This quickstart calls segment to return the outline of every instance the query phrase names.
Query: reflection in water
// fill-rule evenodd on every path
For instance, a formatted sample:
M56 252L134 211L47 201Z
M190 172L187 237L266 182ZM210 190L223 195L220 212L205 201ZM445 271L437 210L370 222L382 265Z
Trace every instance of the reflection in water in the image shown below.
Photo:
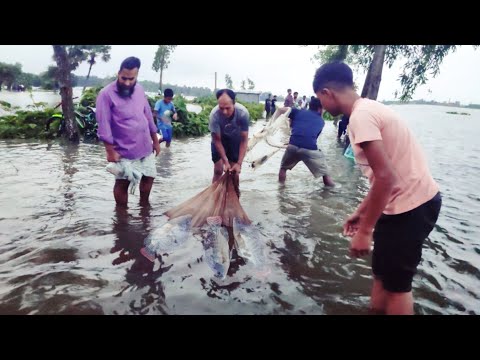
M165 295L160 281L157 281L164 272L168 271L170 267L160 267L154 271L154 264L143 256L139 251L144 245L144 240L148 235L150 226L151 210L151 205L140 206L139 215L140 216L136 217L130 214L128 208L124 206L115 206L115 218L113 222L113 233L116 237L114 244L110 251L118 256L112 261L112 265L119 265L123 263L129 263L129 268L127 268L125 278L128 284L137 289L148 288L148 291L143 293L138 305L135 301L130 304L130 308L134 313L145 314L149 314L151 306L155 312L157 310L162 313L166 313L164 309L165 305ZM159 256L160 264L162 266L161 257Z
M336 130L331 122L327 122L319 143L337 187L328 190L301 163L289 174L285 186L278 186L277 175L282 153L278 153L256 171L244 166L241 177L241 205L265 238L270 273L264 278L257 276L250 265L235 255L225 280L216 279L205 261L201 238L193 237L175 251L162 254L152 264L138 253L145 238L166 222L164 212L208 187L211 181L210 137L174 140L170 149L163 148L156 160L158 173L153 186L148 207L140 207L138 193L129 198L129 208L116 208L112 192L113 176L105 171L106 162L103 146L84 144L77 146L61 145L57 142L41 142L18 140L0 141L0 235L0 313L19 314L354 314L365 314L369 299L371 276L370 259L353 259L348 256L349 240L341 235L342 222L355 209L368 190L368 183L353 162L342 156L342 144L336 142ZM468 110L473 114L463 119L445 113L446 108L404 105L397 108L406 118L425 150L435 179L439 182L444 196L444 205L437 225L424 245L423 259L413 285L416 301L415 312L422 314L479 314L480 303L480 198L475 192L480 160L480 111ZM451 136L451 122L455 120L455 136Z

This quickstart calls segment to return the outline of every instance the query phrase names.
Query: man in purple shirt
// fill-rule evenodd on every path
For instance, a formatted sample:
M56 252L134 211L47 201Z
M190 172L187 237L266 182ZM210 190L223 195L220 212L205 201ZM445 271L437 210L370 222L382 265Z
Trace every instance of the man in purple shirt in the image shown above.
M160 153L160 145L157 135L157 131L146 95L141 85L136 83L141 61L135 57L129 57L123 61L120 67L117 80L108 85L100 91L96 101L96 116L98 123L98 137L105 145L108 162L116 162L129 165L133 170L141 173L140 190L140 204L147 204L150 193L156 173L155 157ZM124 174L118 174L114 187L114 195L117 205L126 205L128 201L128 189L130 182ZM152 155L155 149L156 155Z

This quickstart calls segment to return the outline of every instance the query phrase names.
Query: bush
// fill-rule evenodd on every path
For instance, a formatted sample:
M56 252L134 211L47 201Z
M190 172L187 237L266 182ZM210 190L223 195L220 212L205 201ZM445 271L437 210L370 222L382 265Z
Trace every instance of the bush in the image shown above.
M342 115L335 116L335 117L330 114L329 112L325 111L324 111L322 116L325 121L332 121L341 119Z
M41 139L54 137L59 125L59 120L55 120L51 125L48 133L45 132L46 121L56 112L54 109L47 108L40 111L17 111L16 115L11 115L0 117L0 138L13 138L17 137L26 138L39 138ZM188 101L181 95L176 95L173 100L178 114L178 120L173 122L173 136L178 137L201 136L209 133L208 125L210 112L217 104L216 98L212 96L196 98L194 103L202 105L202 111L198 114L188 111L186 106ZM88 88L83 95L76 110L85 115L88 114L87 106L96 107L96 99L102 87ZM263 117L264 108L263 104L242 103L248 110L250 114L251 125ZM156 102L164 97L160 96L150 97L146 96L151 107L152 111Z
M0 100L0 104L2 107L10 109L11 108L11 104L5 101Z
M17 111L15 115L11 115L0 117L0 138L37 138L44 139L50 137L56 132L53 130L58 128L58 121L56 127L53 123L50 127L50 132L46 133L45 130L47 120L56 112L52 109L48 108L41 111Z
M96 99L99 93L103 87L99 86L100 87L90 88L86 89L80 100L79 105L85 108L88 106L93 107L97 106L96 105Z

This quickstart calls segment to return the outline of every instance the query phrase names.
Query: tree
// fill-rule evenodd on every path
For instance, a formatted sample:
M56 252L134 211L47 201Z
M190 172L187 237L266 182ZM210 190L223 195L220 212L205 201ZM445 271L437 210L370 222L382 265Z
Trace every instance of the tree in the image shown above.
M22 72L18 78L15 80L16 84L25 86L25 88L30 88L33 86L37 87L41 86L41 81L40 76L35 74Z
M53 56L58 68L56 74L56 78L59 84L62 103L62 110L65 121L65 135L72 143L78 143L79 139L78 128L75 119L72 92L72 73L79 65L83 61L87 60L89 54L96 45L52 45L54 52L54 56Z
M254 83L251 79L247 78L248 85L248 89L251 90L253 90L255 88L255 84Z
M327 48L321 49L319 47L319 50L313 57L314 60L318 61L323 64L323 63L327 63L333 61L344 61L348 63L352 63L352 55L349 56L349 45L329 45L325 47Z
M58 67L56 66L49 66L47 70L47 71L44 72L40 74L41 86L44 89L50 90L57 89L59 88L58 79L57 81L58 75Z
M4 63L0 63L0 92L1 90L4 82L6 85L8 90L11 90L11 88L15 81L22 73L21 67L22 68L21 64L17 63L13 65Z
M381 76L384 64L387 64L390 69L396 60L405 59L406 61L400 79L402 90L400 96L400 100L405 101L410 99L418 86L427 83L427 74L430 73L434 78L439 72L439 68L446 55L455 51L457 47L454 45L332 45L318 51L314 58L323 62L338 60L347 62L355 66L368 70L366 79L361 95L373 99L377 98L381 80Z
M169 57L173 52L177 45L159 45L152 65L152 69L157 72L160 71L159 91L162 91L163 79L163 71L167 69L169 64Z
M242 90L246 90L246 87L245 80L242 80L241 84L241 88Z
M361 97L376 100L377 98L380 85L383 68L383 64L385 59L386 45L375 45L374 53L373 58L370 64L365 81L361 95Z
M227 88L232 89L233 89L233 83L232 79L229 74L226 74L225 77L225 83Z
M97 56L101 56L101 60L105 62L109 61L111 57L110 53L111 49L111 45L92 45L90 50L88 54L88 58L87 62L90 64L88 72L86 79L86 82L82 90L82 94L83 94L85 90L90 76L91 70L93 66L96 62L96 60L95 60Z

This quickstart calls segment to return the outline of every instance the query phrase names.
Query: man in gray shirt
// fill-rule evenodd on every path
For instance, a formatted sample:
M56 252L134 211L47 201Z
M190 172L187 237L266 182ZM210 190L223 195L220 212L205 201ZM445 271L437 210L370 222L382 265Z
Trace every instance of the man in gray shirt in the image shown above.
M225 170L236 174L236 180L238 185L242 162L245 156L248 142L249 112L243 105L235 103L236 93L228 88L217 91L216 96L218 103L212 110L210 114L209 129L212 134L211 152L214 165L214 174L212 183L219 179Z

